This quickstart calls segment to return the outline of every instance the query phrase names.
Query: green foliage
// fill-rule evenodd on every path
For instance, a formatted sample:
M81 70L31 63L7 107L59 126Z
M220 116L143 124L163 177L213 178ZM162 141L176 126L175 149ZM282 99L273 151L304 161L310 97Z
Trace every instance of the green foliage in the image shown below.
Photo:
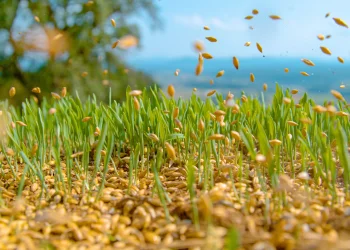
M152 83L152 79L143 73L129 70L121 58L127 51L118 48L112 49L112 44L123 36L130 35L140 39L139 25L130 21L135 14L145 11L152 27L159 27L158 13L156 4L150 0L136 0L132 1L120 0L103 1L69 0L32 0L28 1L10 0L1 0L0 5L0 98L6 98L9 90L13 85L17 90L17 94L13 101L19 103L31 94L31 88L40 87L43 94L35 94L39 100L53 92L57 92L63 87L67 87L71 93L79 92L81 99L94 93L98 100L108 101L109 88L112 88L112 98L119 101L124 99L125 89L127 85L137 88L142 88ZM117 25L113 27L110 22L111 17L115 20ZM89 73L86 77L81 77L83 72ZM35 17L39 18L40 22L35 21ZM63 35L57 39L57 34ZM102 72L108 70L107 75Z

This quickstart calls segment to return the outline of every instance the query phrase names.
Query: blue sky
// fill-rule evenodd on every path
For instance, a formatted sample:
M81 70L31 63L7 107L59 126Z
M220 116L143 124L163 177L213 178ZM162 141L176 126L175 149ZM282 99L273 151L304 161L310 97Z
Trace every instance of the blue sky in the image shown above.
M204 42L206 51L216 57L234 56L245 57L261 56L254 43L258 42L263 46L264 54L267 56L321 58L334 60L337 55L345 59L350 58L350 30L339 26L333 21L331 17L340 17L350 25L350 17L349 13L350 5L350 0L294 0L290 1L272 0L244 0L238 1L230 0L155 0L159 7L164 29L159 31L151 31L145 22L141 22L142 34L142 50L128 52L128 59L158 58L170 58L196 55L192 45L195 40ZM245 20L244 16L251 15L252 9L258 9L260 13L251 20ZM332 52L332 57L323 54L320 49L321 45L329 48ZM218 43L211 43L205 40L205 36L214 36L218 39ZM332 35L332 37L323 41L317 39L317 34ZM275 22L268 17L273 14L278 15L283 19ZM249 48L242 45L247 41L253 42ZM212 29L206 32L203 28L205 24ZM331 12L330 17L324 18L327 12ZM253 30L248 28L253 25Z

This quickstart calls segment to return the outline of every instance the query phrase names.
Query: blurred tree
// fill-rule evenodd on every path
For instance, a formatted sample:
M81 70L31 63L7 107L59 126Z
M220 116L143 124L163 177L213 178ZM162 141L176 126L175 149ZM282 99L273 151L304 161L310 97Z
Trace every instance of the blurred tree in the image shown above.
M152 83L152 79L140 72L129 70L121 59L126 50L136 46L141 47L138 42L140 34L136 19L141 17L150 19L150 23L153 28L160 27L157 7L152 0L97 0L93 1L79 0L0 0L0 98L8 97L8 91L12 86L16 86L18 101L31 94L31 89L35 87L41 87L42 94L34 94L40 99L51 92L66 86L70 92L78 91L80 96L84 96L94 93L100 101L108 98L109 86L112 90L113 98L117 100L124 99L126 85L130 85L133 88L141 88ZM119 39L119 44L113 49L113 44ZM115 21L116 27L111 23L112 17ZM131 19L135 19L135 23L129 23Z

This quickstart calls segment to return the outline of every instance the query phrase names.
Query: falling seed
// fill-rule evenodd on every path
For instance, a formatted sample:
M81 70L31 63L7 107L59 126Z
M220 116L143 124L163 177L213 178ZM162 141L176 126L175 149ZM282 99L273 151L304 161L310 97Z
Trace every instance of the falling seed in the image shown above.
M325 18L328 18L330 14L331 13L327 13L325 16Z
M176 154L175 150L173 146L167 142L165 142L165 145L167 153L169 157L170 158L174 160L176 159Z
M204 26L204 30L209 30L211 29L207 26Z
M315 66L315 64L310 60L306 59L302 59L300 60L306 64L306 65L311 66Z
M173 85L169 85L167 89L167 91L170 97L174 97L175 93L175 89Z
M254 16L249 15L245 17L246 20L250 20L254 18Z
M16 121L17 124L23 127L26 127L27 125L21 121Z
M268 87L268 86L265 82L263 85L263 91L267 91Z
M34 20L39 23L40 23L40 18L38 16L34 16Z
M224 70L222 70L218 72L216 76L218 78L223 76L224 74Z
M32 89L31 92L38 94L42 93L41 92L41 89L38 87L36 87Z
M213 58L211 54L207 53L202 53L203 58L208 59L212 59Z
M286 67L284 70L285 73L288 73L289 71L288 67L287 69Z
M209 82L211 85L214 84L214 80L212 78Z
M110 21L113 27L116 27L116 23L114 19L111 19Z
M340 26L342 26L348 28L348 25L345 23L346 22L339 18L333 18L333 19L336 23L337 24Z
M249 47L251 44L251 42L246 42L244 45L244 46Z
M200 75L203 71L203 63L201 63L199 62L196 67L195 72L196 76Z
M81 75L83 78L87 76L88 74L88 72L82 72Z
M337 57L337 58L340 63L344 63L344 59L341 57Z
M177 72L176 70L174 73L175 76L178 76L179 74L178 70Z
M255 77L253 73L250 73L250 81L253 82L255 81Z
M330 39L331 37L331 35L327 35L326 38L326 39Z
M83 123L87 122L93 118L91 117L85 117L82 119L82 122L85 122Z
M129 92L129 95L132 96L138 96L142 94L142 91L140 90L133 90Z
M252 14L256 15L260 13L259 12L257 9L253 9L252 12Z
M234 66L238 71L239 67L239 59L238 61L237 57L233 57L233 64Z
M323 40L325 39L324 35L320 34L317 36L318 39L322 41Z
M331 55L331 51L326 47L321 46L320 48L323 53L329 55Z
M259 52L263 53L263 49L261 45L258 43L256 43L257 48L259 51Z
M67 92L67 88L65 87L63 87L61 91L61 96L64 98L66 96Z
M198 41L197 40L194 44L194 47L196 51L200 52L204 50L204 46L203 43L202 43Z
M211 37L206 37L207 40L211 42L217 42L217 39L214 37L213 37L209 36Z
M335 90L331 90L331 94L337 99L343 101L344 101L344 98L341 93Z
M211 135L207 138L210 140L224 140L225 138L225 136L221 134L215 134Z
M291 92L293 94L297 94L299 91L296 89L292 89Z
M196 92L197 90L197 88L193 88L193 92Z
M119 42L119 40L115 41L112 45L112 49L116 48L118 46Z
M269 17L273 20L279 20L282 18L280 16L276 15L270 15Z
M16 91L15 87L11 87L9 91L9 95L11 98L15 96L16 95Z
M302 74L304 76L308 76L310 75L306 72L302 72L304 71L300 72L300 74Z
M216 90L213 90L207 93L208 98L210 96L211 96L216 93Z
M342 84L341 86L340 84L340 88L344 89L345 87L346 86Z
M52 97L57 100L60 100L61 98L59 94L52 92L51 93Z

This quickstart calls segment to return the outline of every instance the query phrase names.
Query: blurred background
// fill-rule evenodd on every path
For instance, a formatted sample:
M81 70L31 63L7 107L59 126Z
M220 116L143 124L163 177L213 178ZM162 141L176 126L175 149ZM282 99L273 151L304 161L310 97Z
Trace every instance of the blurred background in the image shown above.
M336 24L332 18L339 17L347 23L348 11L350 4L349 0L325 1L307 1L297 0L288 2L275 0L237 2L229 0L212 1L208 0L114 0L108 1L66 0L0 0L0 99L8 98L8 92L11 87L16 87L17 93L12 102L19 102L34 94L39 100L53 92L59 92L62 87L67 87L70 93L78 92L82 98L94 93L99 100L107 100L110 87L113 99L123 100L126 86L130 85L134 90L157 84L165 89L168 84L174 84L177 96L188 97L195 87L201 97L205 98L207 92L214 89L225 94L228 90L237 95L244 90L246 94L259 95L264 83L268 84L267 100L273 92L277 82L285 88L296 88L300 90L297 99L307 92L319 102L331 98L329 91L335 89L342 92L346 100L350 98L349 44L350 34L349 29ZM211 54L214 59L204 59L204 72L196 77L195 70L198 60L198 52L193 45L197 42L202 43L203 51ZM240 67L237 71L231 62L234 55L240 60ZM301 61L303 57L316 63L314 67L307 66ZM325 55L319 47L324 46L330 49L333 55ZM35 94L30 91L35 87L41 87L42 94ZM208 36L214 36L218 41L213 43L204 38ZM217 71L225 70L224 76L216 78ZM264 53L260 53L256 47L257 42L261 44ZM250 82L249 73L255 74L255 83ZM270 15L279 15L281 20L271 20ZM344 64L338 61L337 56L344 58ZM307 72L310 76L300 75L301 70ZM257 15L252 14L253 9L259 10ZM254 17L248 21L245 17L249 15ZM325 37L322 41L318 37L321 34ZM243 46L247 42L251 42L251 46ZM208 26L211 30L205 30L203 26ZM214 80L214 85L210 84L210 79ZM174 74L178 68L179 75ZM287 74L285 68L290 69Z

